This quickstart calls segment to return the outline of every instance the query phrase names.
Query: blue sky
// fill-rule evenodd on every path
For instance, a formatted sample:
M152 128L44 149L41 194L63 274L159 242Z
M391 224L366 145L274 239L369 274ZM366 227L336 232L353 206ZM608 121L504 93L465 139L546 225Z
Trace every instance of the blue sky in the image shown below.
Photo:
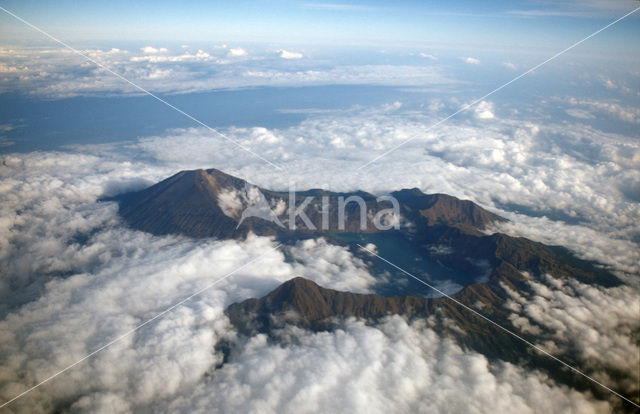
M147 1L131 2L118 0L110 2L71 1L63 2L33 1L2 1L1 5L37 25L65 39L73 42L151 40L178 41L236 41L315 45L327 47L346 46L406 47L419 45L437 48L467 47L484 48L531 48L550 49L586 35L638 6L640 2L629 0L599 0L469 1L329 2L255 1L214 2L196 1L175 2L163 1ZM640 43L639 17L633 17L617 25L615 30L601 36L593 42L604 49L619 48L620 44ZM40 36L5 14L0 19L0 34L5 43L42 40Z
M437 97L450 100L447 111L481 96L634 9L640 2L631 0L429 1L307 2L241 0L230 2L111 1L20 2L0 0L0 5L153 92L166 95L208 93L205 97L176 98L185 108L217 126L258 124L272 126L299 121L302 115L278 111L305 108L321 109L391 104L399 99L408 108L419 110ZM158 106L134 96L138 91L0 10L0 101L8 108L0 116L0 152L31 148L35 139L40 149L72 139L118 140L156 132L147 125L163 128L190 126L190 120L166 116L161 122L149 122ZM521 112L532 106L532 117L543 107L551 107L554 117L566 114L552 105L580 105L610 113L608 129L628 133L636 122L617 122L618 117L637 118L625 108L636 107L640 61L640 10L492 97ZM98 116L86 111L83 97L109 99L116 96L128 97L108 112L109 116ZM221 94L217 91L259 87L280 88L281 97L271 98L271 92ZM79 110L59 111L47 101L61 99ZM243 110L224 111L221 102L234 102L228 107L254 108L248 118ZM62 122L53 129L51 119L65 118L64 114L75 114L75 123ZM606 105L591 102L569 103L568 99L607 99ZM44 98L43 104L31 104L33 98ZM284 89L310 87L302 92ZM342 91L350 85L348 100ZM87 127L96 134L85 137ZM77 125L77 132L72 133L68 126Z

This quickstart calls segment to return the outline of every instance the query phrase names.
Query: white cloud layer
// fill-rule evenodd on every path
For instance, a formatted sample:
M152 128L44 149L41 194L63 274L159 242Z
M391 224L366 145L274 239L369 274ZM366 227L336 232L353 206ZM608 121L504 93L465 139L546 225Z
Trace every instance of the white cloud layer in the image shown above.
M309 333L293 330L289 333L300 342L287 348L269 344L263 335L252 338L232 360L214 375L211 383L199 385L192 395L174 400L167 411L210 412L213 406L223 412L300 413L330 412L376 413L439 412L474 413L487 412L552 413L584 413L607 412L607 403L589 403L583 395L565 388L551 385L539 374L530 374L511 364L500 364L492 368L483 356L462 350L450 341L441 339L432 331L418 324L409 325L399 317L391 317L376 328L353 321L346 324L345 328L334 333Z
M439 60L438 59L438 57L432 54L427 53L423 52L421 52L420 51L419 56L424 58L427 59L435 61Z
M320 68L312 61L293 67L285 61L303 58L302 52L279 50L278 54L268 53L248 59L248 52L242 48L216 48L193 51L188 48L181 48L177 51L147 46L141 52L116 49L106 51L97 49L81 50L88 56L144 88L155 92L170 93L184 93L256 86L294 86L340 84L363 84L413 86L423 87L454 83L440 68L381 64L371 65L324 65ZM139 90L67 49L57 48L20 48L0 47L0 92L17 92L51 98L59 98L105 94L140 94Z
M637 124L640 124L640 108L626 107L616 102L609 102L590 99L580 99L570 98L569 103L576 106L581 106L596 112L603 113L625 122Z
M151 54L164 53L168 52L168 49L166 48L156 48L151 46L147 46L142 48L141 47L141 51L146 54Z
M477 104L474 110L474 113L477 119L492 119L495 117L494 112L494 106L492 102L486 101L483 100Z
M511 316L512 323L523 331L536 335L538 345L552 353L569 353L581 361L580 367L591 370L596 379L629 391L634 396L640 389L640 374L637 369L640 364L640 347L633 340L633 333L640 331L640 297L635 289L625 286L609 289L586 285L575 281L566 282L548 276L542 281L528 281L534 293L529 297L509 289L511 299L504 305L514 312ZM601 368L615 369L628 375L623 380L612 378L602 373Z
M238 57L247 56L248 54L249 53L245 50L241 48L230 48L227 54L228 57Z
M169 395L187 395L220 358L213 349L217 340L230 332L222 312L232 302L266 294L285 280L302 275L332 288L365 292L374 281L361 261L355 258L344 248L327 244L324 240L310 240L291 247L288 252L296 262L289 264L270 239L253 237L244 242L195 241L176 237L157 237L123 228L116 215L114 203L96 203L96 198L102 195L140 187L169 173L161 167L104 159L93 155L54 153L34 153L29 155L3 157L1 168L2 219L0 225L2 280L0 291L3 319L0 323L0 398L5 401L20 393L26 385L38 382L177 302L257 257L261 259L152 324L146 326L55 381L34 391L11 406L13 411L46 412L48 408L63 401L82 411L124 412L145 406L162 406Z
M167 174L170 167L130 162L122 158L74 153L36 153L4 157L0 171L2 178L2 268L6 270L2 291L5 316L0 323L0 396L4 401L70 364L257 256L262 258L221 283L11 404L8 412L48 412L53 407L72 412L132 412L148 409L159 412L192 411L219 411L251 409L269 412L300 410L332 412L335 407L349 407L349 411L398 412L456 407L459 412L477 412L516 406L520 412L605 412L608 405L550 382L542 376L505 363L490 367L485 357L464 351L425 328L393 317L377 329L352 321L341 331L311 335L299 333L299 344L288 347L267 344L261 335L238 349L231 362L218 371L211 371L222 358L213 348L219 338L235 338L222 310L232 302L263 295L290 277L303 275L331 288L367 292L373 281L361 260L321 239L301 242L288 249L294 263L285 263L283 254L270 239L253 237L245 241L196 241L175 237L156 237L122 228L112 203L95 203L97 196L140 187ZM4 302L10 294L25 291L26 286L37 287L26 302Z
M361 189L373 192L384 192L405 188L417 187L428 193L441 192L473 200L508 217L512 221L501 226L501 230L548 243L565 245L583 257L613 266L616 270L637 274L640 270L640 253L636 242L640 217L640 146L636 139L613 133L606 133L578 123L566 124L540 123L495 117L493 105L487 102L477 107L486 118L440 125L430 131L424 132L436 120L429 115L402 114L400 104L391 113L385 108L351 111L346 114L318 114L292 127L283 129L231 128L224 132L262 156L285 167L285 173L274 170L257 158L247 157L238 158L235 149L228 148L201 129L178 130L165 136L142 139L136 148L178 169L214 165L264 187L285 190L293 179L299 188L326 188L338 191ZM410 138L414 140L359 172L358 167ZM322 158L322 166L318 168L318 157Z
M280 50L279 52L279 56L284 59L300 59L303 57L302 53L284 50Z
M302 275L331 288L368 292L374 281L362 262L345 250L322 239L305 241L286 249L294 264L266 238L252 238L245 242L194 241L176 237L155 237L122 228L113 203L95 203L97 197L139 188L186 168L216 167L271 189L285 189L293 181L297 188L325 188L338 191L361 189L377 192L417 187L429 193L442 192L476 201L512 219L500 229L549 243L565 245L584 257L604 262L631 279L639 272L640 255L636 238L640 216L640 146L637 139L574 124L505 119L493 103L483 103L482 111L494 115L477 118L472 114L428 131L435 114L409 113L399 101L383 107L317 114L289 128L228 128L223 132L255 152L286 167L284 174L199 128L174 130L162 136L144 138L126 145L77 148L69 152L3 155L0 169L0 264L4 272L0 287L0 396L6 400L258 255L264 259L39 389L12 405L14 412L46 412L58 404L69 410L107 412L138 411L147 406L159 411L229 409L286 412L304 398L310 411L318 407L350 407L356 412L362 402L371 402L371 411L437 410L453 407L460 412L516 410L520 412L607 412L607 403L595 403L587 396L555 385L541 375L506 364L489 365L482 356L464 351L425 328L393 318L377 328L352 322L339 332L299 336L299 343L288 347L268 344L259 336L238 350L230 364L204 379L221 357L213 349L218 338L234 336L221 312L231 302L265 294L283 280ZM557 329L544 346L576 347L592 366L621 365L634 349L625 330L637 314L626 308L637 292L629 287L607 290L578 285L536 286L536 296L514 300L521 308L522 326ZM396 65L390 73L375 66L357 76L345 68L319 72L283 72L252 75L303 79L353 81L416 74ZM390 148L415 136L410 143L359 173L356 168ZM130 63L131 55L115 49L108 53ZM597 359L594 352L611 351L612 359ZM202 52L202 63L215 62Z

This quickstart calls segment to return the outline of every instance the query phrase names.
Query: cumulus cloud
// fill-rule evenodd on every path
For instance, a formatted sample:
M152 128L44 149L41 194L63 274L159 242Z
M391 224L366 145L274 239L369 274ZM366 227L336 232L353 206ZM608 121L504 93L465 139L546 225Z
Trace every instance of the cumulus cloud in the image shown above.
M41 292L33 288L44 289L49 277L79 273L99 268L122 256L126 256L131 248L125 241L130 239L133 246L146 235L123 230L120 224L115 203L95 203L98 198L143 188L175 172L174 166L163 164L133 164L125 157L106 160L98 156L80 153L31 153L33 154L4 156L0 165L0 193L4 201L0 205L0 260L4 275L0 283L1 313L5 313ZM324 286L365 292L373 281L362 262L352 256L345 248L331 245L321 239L317 241L311 240L292 247L289 254L296 258L296 263L287 266L287 277L300 276L308 267L311 271L307 277L321 281ZM218 198L219 204L231 214L237 213L243 195L223 193ZM178 243L179 239L169 237L158 243ZM23 299L14 290L26 289Z
M152 325L147 326L81 366L70 375L37 390L10 407L18 412L30 407L29 411L44 410L48 405L65 401L71 405L86 398L115 396L125 406L144 406L202 381L204 373L220 360L213 349L218 338L227 331L222 311L233 299L263 294L280 282L276 268L265 272L272 260L281 261L281 253L271 249L269 240L253 239L253 247L231 243L195 243L184 241L160 240L141 235L121 233L102 235L106 242L118 243L126 253L119 259L110 260L109 265L67 277L50 279L41 297L16 311L0 323L3 332L16 334L3 336L0 347L5 360L0 371L2 399L7 400L24 388L56 372L180 300L233 270L256 254L267 254L257 267L238 274L231 284L225 283L186 304Z
M12 124L7 124L0 124L0 148L2 147L6 147L10 146L14 144L14 142L6 138L5 134L15 129L16 127Z
M394 318L377 328L350 321L340 332L300 335L296 345L281 346L257 337L240 346L229 363L214 371L222 356L213 349L218 338L235 339L222 311L228 303L264 294L291 277L303 275L329 287L368 293L375 282L363 262L344 247L331 245L324 239L309 240L278 250L270 239L251 238L245 242L197 242L177 237L155 237L122 228L113 203L95 203L100 196L144 187L181 169L213 166L271 189L286 189L293 178L298 188L326 188L339 191L360 189L380 193L414 186L431 193L442 192L476 201L512 219L499 230L569 247L584 258L595 259L631 276L639 272L640 253L634 240L640 210L635 183L640 182L640 149L635 138L597 130L578 123L538 123L502 118L487 123L473 116L428 130L434 121L430 114L403 114L389 106L317 114L286 128L228 127L223 132L257 153L284 166L287 173L276 172L255 157L238 157L237 150L200 128L179 129L126 144L126 155L121 147L79 148L65 152L3 155L0 165L0 263L2 267L0 339L0 394L6 400L252 258L263 254L263 259L175 311L45 385L12 406L14 411L43 411L57 403L70 410L135 411L147 406L162 411L257 408L266 411L287 411L302 397L314 408L342 401L343 407L355 407L359 401L370 401L382 410L426 410L425 401L476 411L516 409L523 412L608 411L607 403L594 403L589 397L554 384L542 376L507 364L489 365L481 355L463 351L428 330ZM521 307L513 324L531 330L557 329L542 345L581 348L580 356L597 367L606 363L593 357L594 339L612 347L614 367L632 350L628 338L612 345L605 336L625 335L634 313L624 313L623 303L635 303L630 290L605 290L577 285L539 286L535 296L511 300ZM378 74L354 74L355 68L281 75L285 82L294 78L357 80L416 75L413 69L395 67L389 76L377 65ZM411 137L417 137L400 150L382 159L374 171L354 172L358 166ZM131 56L121 51L108 52L129 63ZM234 196L218 201L233 211ZM311 367L326 367L328 374L321 377ZM564 328L556 328L549 316L554 315ZM574 342L564 342L559 333L564 332ZM550 313L536 312L536 304ZM599 318L616 319L610 325ZM565 305L571 314L560 314Z
M510 62L506 62L502 64L507 68L514 71L518 69L517 68L516 65Z
M452 83L453 81L442 74L439 69L400 65L363 65L359 66L340 66L325 70L314 69L289 71L267 69L261 70L248 70L243 74L244 78L254 84L264 84L284 86L290 85L357 84L372 84L402 86L417 85L429 86Z
M479 65L480 64L480 60L476 58L472 57L466 57L468 58L464 58L464 61L469 64L475 65Z
M625 94L633 94L637 93L632 89L634 88L629 87L627 82L623 79L616 79L615 81L608 77L603 75L598 77L599 80L605 88L611 91L617 91L621 92Z
M328 188L335 191L365 190L376 193L416 187L426 192L441 192L473 200L511 219L501 230L549 243L566 245L583 257L613 266L617 270L634 273L639 270L640 256L635 242L640 206L635 200L634 183L640 182L640 149L636 139L613 133L606 133L577 123L563 124L541 124L506 118L495 118L489 123L482 119L443 125L427 130L436 120L429 115L403 115L400 123L395 112L388 113L385 107L350 112L346 114L318 113L292 127L266 130L278 138L260 141L254 137L267 133L261 128L230 128L224 132L257 153L294 171L298 188ZM175 130L166 136L145 138L137 144L138 149L176 168L215 165L264 187L281 190L288 189L289 176L273 170L258 159L244 158L240 164L231 149L224 148L203 129ZM358 167L411 137L412 141L371 166L386 174L355 173ZM316 154L322 153L324 162L322 168L316 167Z
M640 124L640 108L632 107L626 107L616 102L609 102L590 99L583 99L569 98L569 103L573 105L586 107L592 110L607 114L625 122Z
M534 373L530 374L511 364L501 364L492 368L484 357L472 352L465 352L449 340L439 338L434 332L419 324L408 325L401 317L391 317L375 328L352 320L335 333L310 333L294 329L287 333L296 338L295 345L281 346L270 344L263 334L252 338L219 370L213 373L211 382L198 387L191 396L175 399L167 411L209 412L213 406L224 412L246 412L259 411L267 413L318 412L444 412L453 411L462 413L516 411L525 413L546 412L607 412L607 403L593 403L577 392L550 384L544 376Z
M140 49L143 53L148 54L150 54L165 53L169 51L165 48L155 48L151 46L147 46Z
M287 248L294 262L288 262L271 239L252 237L245 241L200 241L171 236L157 237L124 228L117 217L115 203L96 201L100 196L143 187L169 173L163 166L130 163L126 158L106 160L94 155L74 153L35 153L3 157L0 165L2 202L0 263L2 267L0 339L0 396L6 401L32 385L61 369L198 290L225 276L256 257L260 260L244 268L223 282L79 366L74 370L12 404L9 410L39 412L59 403L70 410L128 411L157 404L160 408L168 395L187 395L221 359L213 349L218 339L232 334L222 311L232 302L264 295L284 281L301 274L330 288L367 292L374 281L363 262L355 257L345 248L328 244L325 240L308 240Z
M230 361L215 371L223 356L214 349L221 337L234 342L235 334L222 312L233 301L264 295L284 280L302 274L329 288L367 292L375 281L363 262L343 247L331 245L325 239L307 240L286 248L292 262L266 238L253 237L244 242L195 241L178 237L157 237L122 228L112 203L95 203L102 194L137 188L168 174L164 167L78 153L36 153L3 157L2 168L2 265L11 284L30 275L43 281L26 301L9 305L0 324L0 393L5 401L186 297L260 255L261 259L187 303L11 404L8 412L43 412L53 405L69 411L126 412L148 409L163 412L260 408L264 412L300 409L300 400L312 411L330 411L337 406L362 410L362 401L369 402L369 410L402 411L432 407L432 400L424 395L439 396L441 408L455 406L463 412L471 407L519 407L522 412L553 411L599 412L608 406L585 395L550 383L542 376L508 364L493 366L480 354L466 352L421 325L409 325L400 318L392 318L376 328L354 321L334 333L310 334L292 330L299 343L286 347L267 343L262 335L239 344ZM4 293L20 291L21 287L4 285Z
M225 190L220 191L217 197L218 205L225 215L232 218L237 219L240 215L244 206L243 199L243 195L238 191L232 188L231 189Z
M565 110L566 113L571 116L575 118L584 119L593 119L596 117L588 111L580 109L574 108L570 108Z
M293 272L312 279L322 286L344 291L350 291L358 293L372 293L371 287L376 283L376 279L369 273L367 267L361 259L354 257L352 253L344 247L329 244L326 240L322 239L310 239L298 242L295 246L291 247L289 251L296 262Z
M303 56L303 54L298 52L294 52L285 50L280 50L279 52L279 56L284 59L301 59Z
M247 56L248 54L249 53L245 50L241 48L230 48L227 54L228 57L238 57Z
M510 318L513 324L524 332L528 332L534 334L539 345L554 353L569 353L580 360L580 365L598 379L630 391L634 395L640 390L639 383L640 377L637 368L640 364L640 347L632 339L632 335L640 329L640 297L636 289L626 286L608 289L583 284L574 280L564 281L547 276L542 281L528 280L532 293L526 296L507 288L512 298L505 303L506 307L514 312ZM602 368L614 369L625 374L622 378L614 379L603 373Z
M238 59L248 54L243 48L213 48L209 50L198 49L195 53L185 49L175 53L161 49L149 49L145 46L140 53L117 49L108 50L90 49L82 52L142 87L161 93L185 93L223 88L236 88L256 86L294 86L340 84L365 84L419 86L451 85L454 81L439 68L395 65L338 65L319 68L311 59L304 59L294 68L284 59L274 58L272 51L248 59ZM20 50L0 46L0 92L18 92L53 98L107 94L128 95L141 93L136 88L69 51L65 49L25 48ZM298 58L297 52L281 51L282 57Z
M420 51L419 56L430 60L436 61L439 59L435 55L423 52L421 52Z
M487 101L482 101L477 104L474 110L475 117L479 119L492 119L495 117L494 112L494 103Z
M187 52L177 55L155 55L155 51L147 55L138 56L134 56L129 59L133 62L166 63L164 62L175 63L187 62L208 61L215 59L208 53L200 49L194 54Z

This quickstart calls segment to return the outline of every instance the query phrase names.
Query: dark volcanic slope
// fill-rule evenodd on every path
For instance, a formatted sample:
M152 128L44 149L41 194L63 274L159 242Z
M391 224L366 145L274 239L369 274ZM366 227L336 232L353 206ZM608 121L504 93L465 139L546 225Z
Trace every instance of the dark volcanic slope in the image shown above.
M232 323L240 332L249 335L257 333L271 333L289 323L313 330L328 330L333 328L337 318L352 317L362 318L373 322L388 315L402 315L410 318L435 316L441 332L446 331L450 325L443 323L444 318L453 321L465 331L465 335L459 335L459 331L451 331L461 342L492 356L503 357L511 355L515 358L523 351L520 343L502 331L497 331L478 317L470 313L446 298L429 299L410 296L386 297L374 294L359 294L326 289L307 279L298 277L284 283L263 298L251 299L229 306L226 312ZM493 286L478 284L466 288L454 296L463 303L482 304L482 308L498 317L503 317L507 315L501 307L504 300L493 290L502 291L497 285Z
M297 324L318 328L318 324L325 319L334 316L348 317L377 318L393 314L399 314L409 311L427 314L430 301L414 297L385 297L373 294L360 294L338 291L321 287L314 282L300 276L284 283L265 297L258 299L250 299L238 304L231 305L227 312L231 320L239 327L251 326L262 332L267 332L273 322L272 316L286 317L291 310L296 313L295 320Z
M193 237L243 238L250 231L260 235L291 234L287 210L282 210L278 216L283 226L255 217L248 218L236 229L244 209L250 205L246 190L248 184L244 181L215 169L183 171L142 191L124 194L115 198L119 203L119 213L131 227L154 234L181 234ZM470 202L442 194L428 195L414 189L391 193L401 203L401 212L426 225L442 224L471 227L481 229L494 222L505 220ZM353 195L361 197L366 203L367 212L372 215L391 206L388 201L377 202L375 196L366 192L339 193L317 190L310 190L296 193L296 205L300 205L308 197L314 197L304 210L315 228L310 228L298 217L296 222L297 234L307 234L322 231L322 197L328 197L329 208L328 219L329 228L323 230L333 232L378 232L371 219L366 220L366 229L360 229L360 211L357 203L348 203L346 207L346 219L344 229L339 228L338 210L340 197L347 198ZM278 204L289 205L289 193L259 189L273 211L277 211ZM223 210L224 200L236 200L237 208Z
M221 188L244 188L244 181L215 170L198 170L196 171L183 171L161 182L141 191L121 195L116 198L119 203L119 213L131 227L154 234L181 234L193 237L207 237L214 236L224 238L234 236L237 221L227 216L218 205L217 198Z
M193 237L244 238L249 231L259 235L278 236L283 240L322 235L331 238L334 233L385 233L389 230L379 231L370 218L364 220L365 228L360 227L360 209L356 203L347 203L344 229L339 226L339 199L355 195L364 199L369 217L391 207L390 201L378 201L374 195L365 192L337 193L320 190L310 190L297 193L295 203L299 207L309 196L313 199L304 209L313 227L311 228L298 217L295 230L291 230L286 207L289 203L289 194L262 189L249 185L243 180L214 169L184 171L141 191L124 194L115 198L119 203L119 213L130 227L155 234L180 234ZM576 258L565 249L497 233L489 236L481 231L488 226L504 219L471 202L442 194L427 195L416 188L391 193L399 202L401 228L399 232L415 246L421 246L423 256L464 272L477 272L474 262L486 262L490 267L490 277L517 280L523 270L535 275L545 273L576 278L584 282L613 286L620 283L616 277L590 263ZM269 209L276 212L280 224L257 217L242 218L243 211L256 202L248 192L258 190ZM322 229L322 198L328 200L328 228Z
M547 372L555 380L580 390L589 390L599 398L608 399L622 412L634 407L625 405L593 383L567 369L549 357L536 352L519 339L466 309L447 298L385 297L373 294L358 294L323 288L309 280L299 277L284 283L267 295L258 299L250 299L228 306L226 313L232 323L242 335L249 336L263 332L273 341L286 343L291 339L282 328L292 325L315 331L336 329L340 327L346 317L356 317L373 324L388 315L401 315L408 319L427 318L429 325L441 335L452 337L463 347L483 354L491 360L501 360ZM500 280L492 279L488 283L469 286L452 296L458 301L474 309L480 309L483 315L532 343L536 343L541 338L519 330L511 324L508 313L503 306L507 296L500 282L511 286L518 285L526 289L519 280L504 278ZM573 359L573 354L557 355L570 364L578 365L579 361ZM613 376L625 374L612 370L606 373ZM587 370L588 375L595 374Z
M425 194L420 190L414 187L414 189L398 191L391 193L398 201L406 212L412 212L419 215L423 220L418 220L430 226L439 225L449 225L473 227L478 229L482 229L492 223L506 220L494 214L489 212L471 201L465 200L461 200L455 197L444 194Z

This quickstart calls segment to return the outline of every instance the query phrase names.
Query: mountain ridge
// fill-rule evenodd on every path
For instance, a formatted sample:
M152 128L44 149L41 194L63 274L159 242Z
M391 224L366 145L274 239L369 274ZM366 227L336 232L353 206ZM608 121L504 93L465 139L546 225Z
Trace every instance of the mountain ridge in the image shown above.
M311 237L325 237L338 244L343 243L336 236L340 234L400 234L410 245L419 246L419 254L425 258L468 273L477 273L478 269L474 263L485 262L490 268L489 278L516 280L522 271L534 274L549 273L574 278L586 283L596 283L606 286L615 286L621 283L617 277L590 262L576 258L571 252L560 246L549 246L520 237L515 237L500 233L487 234L483 230L488 226L506 220L470 201L443 194L426 194L417 188L400 190L390 193L399 203L399 230L379 230L368 219L364 228L360 227L359 207L355 202L345 205L345 225L342 230L339 226L338 198L356 195L362 198L369 216L389 208L390 202L379 201L375 195L360 191L348 193L336 193L316 188L296 193L294 203L299 207L307 197L315 197L305 210L314 229L309 229L300 217L296 217L295 228L290 228L288 215L284 213L290 194L252 186L244 180L215 169L182 171L143 190L122 194L111 199L118 202L120 216L132 228L159 235L176 234L197 238L244 239L249 233L275 237L285 243ZM261 197L273 214L280 217L282 226L260 217L243 217L241 212L257 199ZM329 220L328 228L322 228L322 200L325 196L330 206L326 215Z
M376 235L394 245L399 240L412 247L411 258L435 262L472 276L482 267L486 273L479 281L475 276L464 281L462 289L450 296L467 306L482 309L482 314L504 326L512 326L505 303L509 298L508 290L528 294L532 291L527 280L549 275L607 287L623 284L616 276L594 263L577 258L567 249L497 232L488 234L487 227L507 220L474 203L444 194L426 194L416 188L399 190L389 194L398 201L398 229L378 230L369 222L361 229L359 219L359 206L353 202L345 207L346 222L344 228L337 226L339 215L335 206L340 197L361 196L369 218L389 208L389 202L363 191L338 193L315 189L296 192L293 206L299 206L309 197L313 197L306 210L312 229L299 216L291 227L285 210L290 194L260 188L215 169L182 171L143 190L119 195L111 199L118 202L120 216L132 228L156 234L179 234L196 238L244 239L249 233L273 237L285 245L294 244L303 239L323 237L330 243L346 246L374 274L374 269L380 269L380 276L389 271L388 266L370 255L355 248L355 241L340 236L363 236ZM295 278L284 283L265 296L230 305L225 312L239 333L246 336L262 333L275 340L282 340L280 332L289 324L314 331L337 329L346 318L357 318L373 324L391 314L410 319L422 318L439 333L453 337L458 344L493 358L548 371L555 379L575 387L596 393L601 392L582 378L558 368L552 360L532 353L523 342L445 297L421 297L410 294L360 294L327 289L303 278ZM264 202L281 223L272 220L270 216L245 217L243 212L257 200ZM322 204L324 198L332 202L325 217ZM322 227L323 216L331 221L326 228ZM535 338L523 333L522 337L535 343ZM401 245L400 254L406 256Z
M508 295L501 285L493 282L472 285L451 296L457 301L479 311L486 319L464 308L449 298L422 298L410 296L385 297L375 294L361 294L325 288L310 280L300 277L296 277L281 284L263 297L248 299L228 306L224 312L241 337L251 337L257 334L264 334L272 341L285 346L293 340L286 328L292 325L312 332L342 330L347 319L355 318L371 326L381 322L383 318L396 315L404 318L410 323L418 319L442 336L450 337L463 348L480 353L492 361L504 361L547 373L552 379L581 391L588 390L601 399L608 399L622 410L633 409L621 403L592 382L569 370L546 355L535 352L524 340L537 344L537 338L531 334L517 329L509 318L509 311L503 306ZM232 344L222 342L218 348L225 353L225 362L231 360ZM563 360L577 366L570 353L562 354ZM614 376L622 373L613 369L607 373ZM518 337L497 326L498 325L517 333Z
M119 214L130 227L154 234L180 234L191 237L244 238L249 232L270 236L291 233L288 215L280 213L282 222L288 225L284 229L273 223L253 217L244 221L238 227L241 217L238 210L247 208L249 204L245 193L247 188L257 188L274 211L280 203L289 203L289 193L269 190L254 186L243 180L214 169L200 169L180 172L160 182L140 191L122 194L112 198L119 203ZM417 189L395 191L389 194L401 203L401 211L411 211L414 220L424 221L428 224L444 224L465 226L480 230L493 223L506 220L471 202L443 194L427 195ZM364 230L359 227L357 205L351 202L345 206L345 229L339 229L338 197L358 196L365 202L368 215L390 207L390 203L378 202L375 195L361 191L337 193L318 189L312 189L295 193L295 205L300 206L306 197L315 197L304 210L315 229L311 229L296 216L295 233L317 234L323 230L335 232L373 232L378 231L368 219ZM328 216L329 228L322 229L322 197L327 197L329 208ZM235 204L235 210L231 211L223 209L225 203Z

